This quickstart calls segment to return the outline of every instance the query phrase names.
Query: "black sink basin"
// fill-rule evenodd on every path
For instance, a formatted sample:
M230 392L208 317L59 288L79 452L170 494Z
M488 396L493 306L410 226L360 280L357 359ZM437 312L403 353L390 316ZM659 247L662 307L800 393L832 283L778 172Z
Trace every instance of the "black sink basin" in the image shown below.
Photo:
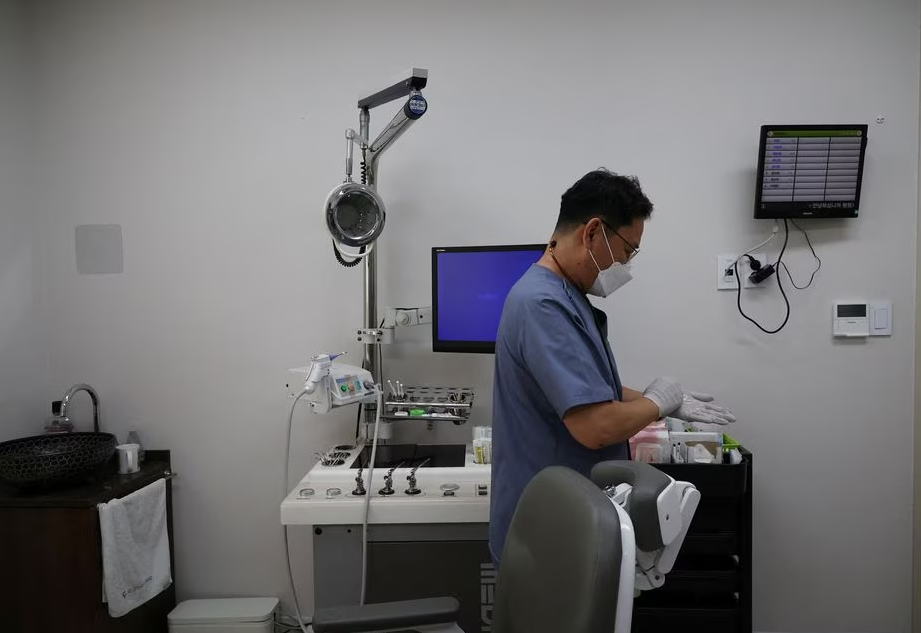
M114 453L118 441L113 434L98 432L72 432L53 435L42 435L26 437L0 443L0 481L22 488L46 488L81 481L107 463Z
M446 467L463 467L465 463L466 448L464 444L427 445L417 444L386 444L378 445L375 457L375 468L390 468L396 466L411 468L419 466L423 468ZM359 456L350 468L367 468L370 463L371 446L365 446Z

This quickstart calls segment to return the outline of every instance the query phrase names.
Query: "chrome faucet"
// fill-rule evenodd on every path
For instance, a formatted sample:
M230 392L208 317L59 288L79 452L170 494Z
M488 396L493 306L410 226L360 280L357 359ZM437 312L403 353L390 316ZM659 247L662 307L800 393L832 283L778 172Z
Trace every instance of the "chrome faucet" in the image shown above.
M98 433L100 431L99 424L99 399L97 394L93 388L87 384L81 383L69 388L65 393L61 401L60 412L60 417L66 417L67 413L67 409L74 395L80 391L85 391L89 394L93 404L93 417L94 431Z

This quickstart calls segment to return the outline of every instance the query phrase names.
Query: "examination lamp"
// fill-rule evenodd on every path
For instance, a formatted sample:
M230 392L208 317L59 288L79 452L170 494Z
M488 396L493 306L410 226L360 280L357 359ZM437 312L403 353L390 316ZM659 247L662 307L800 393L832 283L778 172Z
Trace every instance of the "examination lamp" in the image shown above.
M333 189L327 197L324 209L326 224L332 238L336 258L343 265L349 267L355 266L371 253L374 243L382 233L386 218L385 205L376 190L376 168L380 155L418 119L427 111L427 102L420 92L427 82L427 69L412 68L386 88L369 93L359 99L361 133L349 128L345 133L347 144L345 181ZM408 97L403 106L373 142L369 142L369 109L403 97ZM361 183L352 181L353 153L355 144L359 145L361 153ZM357 248L358 252L347 252L343 247Z

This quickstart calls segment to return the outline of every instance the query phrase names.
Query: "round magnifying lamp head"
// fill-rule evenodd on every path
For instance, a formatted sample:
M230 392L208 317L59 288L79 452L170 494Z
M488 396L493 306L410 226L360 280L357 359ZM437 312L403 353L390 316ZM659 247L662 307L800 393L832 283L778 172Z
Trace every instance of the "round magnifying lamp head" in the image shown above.
M379 237L383 230L386 218L384 203L378 194L368 186L353 182L346 182L334 188L327 198L325 206L325 213L328 230L336 242L352 247L369 246Z

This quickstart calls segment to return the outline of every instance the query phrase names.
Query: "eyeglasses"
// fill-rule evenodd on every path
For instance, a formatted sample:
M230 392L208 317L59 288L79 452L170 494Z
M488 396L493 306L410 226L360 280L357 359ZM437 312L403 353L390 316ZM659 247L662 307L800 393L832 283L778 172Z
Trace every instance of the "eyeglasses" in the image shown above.
M639 247L634 246L615 229L603 219L599 218L602 223L618 237L622 240L629 250L628 251L627 262L631 261L640 251Z

